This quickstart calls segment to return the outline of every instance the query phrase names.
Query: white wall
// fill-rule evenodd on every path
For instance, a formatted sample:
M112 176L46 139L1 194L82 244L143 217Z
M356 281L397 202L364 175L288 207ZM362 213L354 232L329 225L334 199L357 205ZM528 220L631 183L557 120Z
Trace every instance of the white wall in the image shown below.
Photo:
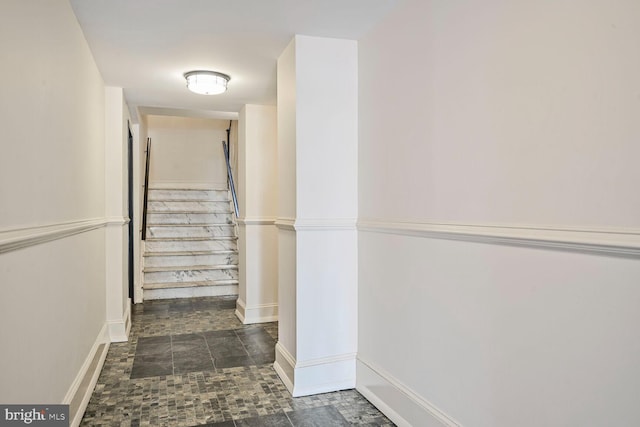
M148 135L152 140L150 175L150 188L161 187L227 188L226 167L221 141L226 140L226 130L229 126L229 121L225 120L151 115L147 117ZM237 133L234 128L232 136L237 142Z
M7 0L0 7L0 49L3 53L3 65L0 69L0 116L3 154L0 158L0 300L0 343L0 402L7 403L44 402L68 403L83 374L83 364L92 358L97 344L105 341L105 223L105 154L104 145L105 95L103 82L68 2L64 0Z
M278 233L275 224L277 212L277 127L276 106L246 105L240 111L238 123L239 132L237 185L240 210L240 216L238 220L239 248L239 295L236 314L246 324L278 320L277 238Z
M278 219L279 341L276 347L275 368L293 395L298 396L350 388L355 385L355 365L357 325L357 231L355 227L357 212L357 85L357 42L350 40L330 39L297 35L278 59L278 138L279 202ZM341 76L326 86L326 75Z
M360 41L359 194L359 345L358 388L400 425L436 425L501 426L574 426L637 425L640 421L636 389L640 381L640 340L633 326L640 321L640 261L640 215L639 120L640 59L633 41L640 37L640 9L634 1L615 1L506 3L492 0L481 4L407 0Z
M105 181L106 215L110 221L106 230L106 249L107 321L112 342L121 342L127 340L130 326L130 302L128 287L128 273L129 269L128 250L129 241L128 231L128 123L130 118L124 95L124 89L117 87L105 87Z
M279 329L278 336L279 344L288 349L292 357L296 358L296 300L297 296L296 287L296 242L293 225L296 214L296 104L295 42L294 38L280 56L277 63L277 130L278 200L277 220L276 224L278 228L278 291ZM293 371L289 369L288 376L293 377Z

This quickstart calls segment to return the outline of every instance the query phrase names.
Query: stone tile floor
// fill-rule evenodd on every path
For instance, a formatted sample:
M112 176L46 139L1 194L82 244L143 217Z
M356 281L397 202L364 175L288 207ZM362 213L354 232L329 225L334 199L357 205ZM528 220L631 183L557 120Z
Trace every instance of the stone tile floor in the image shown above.
M81 426L162 426L181 427L204 426L232 427L251 426L267 427L272 426L394 426L391 422L355 390L350 390L293 399L272 367L277 336L277 323L243 326L234 315L235 297L212 297L175 300L148 301L133 308L131 333L129 342L111 344L104 367L82 421Z

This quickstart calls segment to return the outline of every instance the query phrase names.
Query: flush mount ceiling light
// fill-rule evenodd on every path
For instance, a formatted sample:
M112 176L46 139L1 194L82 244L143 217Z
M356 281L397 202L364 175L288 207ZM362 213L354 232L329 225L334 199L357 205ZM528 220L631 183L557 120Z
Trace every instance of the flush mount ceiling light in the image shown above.
M227 84L230 79L228 75L219 72L200 70L195 71L191 71L184 74L187 84L188 89L197 94L210 95L220 94L227 90Z

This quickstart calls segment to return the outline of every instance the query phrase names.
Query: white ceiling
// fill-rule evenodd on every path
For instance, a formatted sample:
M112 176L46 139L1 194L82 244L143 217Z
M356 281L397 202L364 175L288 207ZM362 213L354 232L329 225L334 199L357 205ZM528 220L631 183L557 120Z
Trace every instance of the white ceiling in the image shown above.
M219 112L237 112L245 104L276 104L276 60L295 34L335 38L358 39L401 0L70 0L106 85L123 87L132 113L136 116L136 106L144 114L161 114L215 116ZM205 69L222 72L231 76L227 92L221 95L207 96L192 94L185 87L184 73L196 69Z

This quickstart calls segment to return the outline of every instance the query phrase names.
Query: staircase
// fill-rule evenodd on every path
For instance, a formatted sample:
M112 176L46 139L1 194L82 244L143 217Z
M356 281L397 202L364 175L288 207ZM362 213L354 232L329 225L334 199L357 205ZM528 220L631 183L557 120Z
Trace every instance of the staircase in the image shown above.
M150 189L148 195L147 228L143 266L143 284L144 300L204 296L238 295L238 258L236 228L228 190L160 189Z

